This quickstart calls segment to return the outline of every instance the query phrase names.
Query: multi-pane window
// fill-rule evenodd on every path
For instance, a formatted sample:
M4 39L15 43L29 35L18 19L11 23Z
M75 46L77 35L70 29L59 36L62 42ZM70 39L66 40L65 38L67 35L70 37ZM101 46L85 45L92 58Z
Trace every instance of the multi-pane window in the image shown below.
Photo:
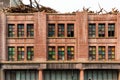
M24 60L24 53L25 51L24 47L18 47L17 50L17 60L19 61Z
M55 24L48 24L48 37L54 37L55 35Z
M20 37L24 37L24 24L18 24L17 29L17 36Z
M8 24L8 37L15 37L15 25L13 24Z
M27 37L33 37L34 35L34 25L32 24L27 24Z
M89 46L89 60L95 60L96 58L96 47L94 46Z
M58 49L58 60L64 60L65 58L65 47L61 46L59 46Z
M58 24L58 37L64 37L65 35L65 33L64 24Z
M108 60L114 60L115 58L115 46L109 46L108 49Z
M34 53L34 49L31 45L31 47L27 47L27 60L33 60Z
M99 60L105 60L105 46L99 46L98 48L98 52Z
M88 36L91 37L95 37L96 35L96 27L95 26L97 25L93 24L89 24L88 29Z
M55 56L55 46L49 46L48 49L48 60L55 60L56 59Z
M67 49L67 60L73 60L74 58L74 47L72 46L68 46Z
M115 24L114 23L112 24L108 24L108 37L114 37L115 35Z
M74 24L67 24L67 37L74 37Z
M99 24L98 27L98 37L105 37L105 24Z
M8 47L8 60L10 61L14 61L15 59L15 47Z

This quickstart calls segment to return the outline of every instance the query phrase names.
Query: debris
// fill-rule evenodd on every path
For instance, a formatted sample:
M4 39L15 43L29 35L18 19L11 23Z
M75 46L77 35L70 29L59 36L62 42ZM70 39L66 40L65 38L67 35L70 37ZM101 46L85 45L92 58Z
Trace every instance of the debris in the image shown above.
M41 5L35 0L34 1L36 6L33 7L33 2L30 0L30 5L27 5L23 4L21 0L20 1L20 5L18 5L15 7L11 7L5 8L2 10L3 12L16 13L27 13L40 12L54 13L57 13L57 11L49 7L44 7L46 6Z

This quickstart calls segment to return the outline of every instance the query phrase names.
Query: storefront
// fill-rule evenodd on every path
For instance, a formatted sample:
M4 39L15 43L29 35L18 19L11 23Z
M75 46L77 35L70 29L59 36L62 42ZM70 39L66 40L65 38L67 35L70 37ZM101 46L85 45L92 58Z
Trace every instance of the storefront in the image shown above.
M106 70L102 69L104 70L96 69L98 70L85 70L84 75L84 80L118 80L118 70Z
M44 76L43 77L44 79L42 80L79 80L79 70L44 70L43 73Z
M38 80L38 71L36 70L6 70L5 73L5 80Z

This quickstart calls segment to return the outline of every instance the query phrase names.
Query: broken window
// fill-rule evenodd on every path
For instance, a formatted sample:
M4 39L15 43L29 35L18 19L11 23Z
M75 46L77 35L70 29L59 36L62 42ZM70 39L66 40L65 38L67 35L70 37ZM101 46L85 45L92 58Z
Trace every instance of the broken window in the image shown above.
M99 56L99 60L105 60L105 46L99 46L98 51Z
M68 46L67 49L67 60L73 60L74 58L74 47L72 46Z
M96 58L96 47L94 46L89 46L89 60L95 60Z
M105 24L99 24L98 27L98 37L105 37Z
M114 60L115 58L115 46L108 46L108 60Z
M96 35L96 25L94 24L89 24L88 27L88 36L91 37L95 37Z
M17 29L17 33L18 31L17 36L20 37L24 37L24 24L18 24Z
M55 35L55 24L48 24L48 37L54 37Z
M33 60L34 53L34 49L33 46L29 46L28 48L27 46L27 60Z
M55 60L56 59L55 52L55 46L49 46L48 49L48 60Z
M65 36L65 32L64 27L65 29L64 24L58 24L58 37L64 37Z
M65 47L61 46L59 46L58 49L58 60L64 60L65 58Z
M114 23L112 24L108 24L108 37L114 37L115 35L115 24Z
M74 37L74 24L67 24L67 37Z
M17 50L17 57L18 61L20 61L24 60L24 51L25 53L24 47L18 47Z
M10 61L14 61L15 59L15 47L11 47L13 46L9 47L8 48L8 60Z
M13 24L8 24L8 37L15 37L15 25Z
M34 35L34 25L32 24L27 24L27 37L33 37Z

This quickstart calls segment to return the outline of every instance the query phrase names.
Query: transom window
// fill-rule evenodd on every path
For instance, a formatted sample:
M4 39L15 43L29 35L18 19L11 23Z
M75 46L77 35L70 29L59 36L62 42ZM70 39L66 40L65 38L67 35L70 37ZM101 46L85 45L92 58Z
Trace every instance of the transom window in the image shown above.
M55 56L55 46L49 46L48 49L48 60L55 60L56 59Z
M13 24L8 24L8 37L15 37L15 25Z
M105 60L105 46L99 46L98 48L99 60Z
M96 25L94 24L89 24L88 29L88 33L89 37L95 37L96 35Z
M18 33L17 36L20 37L24 37L24 24L18 24L17 29Z
M98 27L98 37L105 37L105 24L99 24Z
M115 24L114 23L112 24L108 24L108 37L114 37L115 35Z
M67 37L74 37L74 24L67 24Z
M34 25L32 24L27 24L27 37L33 37L34 35Z
M14 61L15 59L15 47L8 47L8 60L10 61Z
M115 58L115 46L109 46L108 49L108 60L114 60Z
M58 37L64 37L65 35L65 33L64 24L58 24Z
M24 54L25 50L24 47L18 47L17 49L18 55L17 53L18 57L18 61L20 61L24 60Z
M94 46L89 46L89 60L96 60L96 47Z

